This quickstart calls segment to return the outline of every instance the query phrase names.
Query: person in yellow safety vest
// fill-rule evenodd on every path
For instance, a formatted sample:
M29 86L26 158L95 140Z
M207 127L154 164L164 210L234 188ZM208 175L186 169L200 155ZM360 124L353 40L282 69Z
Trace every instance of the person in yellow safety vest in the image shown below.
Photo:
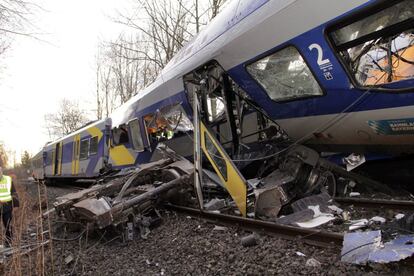
M5 230L5 246L10 247L12 243L12 230L11 226L12 218L13 207L19 207L19 202L17 193L14 186L12 182L12 178L3 174L3 170L0 166L0 208L0 212Z

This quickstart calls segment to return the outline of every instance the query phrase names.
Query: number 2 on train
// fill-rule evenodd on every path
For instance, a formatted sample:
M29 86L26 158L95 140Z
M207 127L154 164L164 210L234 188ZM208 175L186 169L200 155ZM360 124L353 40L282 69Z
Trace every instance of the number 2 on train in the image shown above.
M318 44L314 43L315 44L311 44L308 48L311 52L314 49L316 49L318 53L317 64L320 66L322 66L330 63L330 60L328 59L323 59L323 51L322 47Z

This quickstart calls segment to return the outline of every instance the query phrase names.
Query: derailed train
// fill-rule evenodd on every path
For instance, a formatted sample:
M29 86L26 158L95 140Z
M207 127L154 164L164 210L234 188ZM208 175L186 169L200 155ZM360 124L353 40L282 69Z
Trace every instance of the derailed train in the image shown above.
M94 178L108 171L132 167L157 159L155 148L161 141L182 156L190 157L194 155L193 141L196 136L196 150L201 147L212 166L225 182L231 172L222 159L227 159L246 175L257 173L267 156L276 156L282 145L303 144L319 152L382 154L393 156L412 153L414 149L414 0L393 1L371 0L328 1L318 0L233 0L227 6L211 24L182 49L166 66L156 81L114 112L111 117L86 126L73 133L46 145L33 161L35 178L50 180L63 179Z

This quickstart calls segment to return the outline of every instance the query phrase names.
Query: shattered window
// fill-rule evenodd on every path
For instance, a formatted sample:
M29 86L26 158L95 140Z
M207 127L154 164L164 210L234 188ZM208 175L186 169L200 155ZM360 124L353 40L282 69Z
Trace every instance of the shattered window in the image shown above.
M192 123L183 109L180 103L175 104L165 107L160 110L160 115L164 118L168 128L175 133L180 132L184 132L193 131L193 125Z
M89 153L89 155L92 155L97 154L98 150L98 136L97 136L90 138Z
M80 159L87 159L88 157L89 143L89 139L84 139L86 140L82 140L80 144Z
M414 16L414 6L412 1L403 1L370 16L341 28L332 32L331 36L352 76L360 86L376 86L405 80L412 79L414 75L414 35L412 25L406 23L412 21Z
M224 102L222 97L209 95L207 98L207 105L208 119L210 122L214 122L221 118L225 113L225 107Z
M205 146L208 153L218 169L225 180L227 181L227 166L225 160L222 156L219 151L216 147L213 142L208 135L206 131L204 134L205 138Z
M179 103L171 105L162 108L161 110L157 110L156 114L149 114L144 116L144 120L149 138L153 140L159 141L163 141L171 139L175 136L174 135L180 132L186 132L193 131L193 125L192 123Z
M130 122L129 121L129 126L131 134L133 148L138 151L142 151L144 150L144 146L142 138L141 133L139 122L139 120L137 119L135 119Z
M261 85L272 100L279 101L283 101L314 96L319 96L323 95L321 88L312 74L309 68L300 54L293 46L289 46L248 66L247 65L247 70Z
M112 139L113 145L117 145L129 143L129 140L128 129L125 124L115 127L112 131L112 135L113 133Z

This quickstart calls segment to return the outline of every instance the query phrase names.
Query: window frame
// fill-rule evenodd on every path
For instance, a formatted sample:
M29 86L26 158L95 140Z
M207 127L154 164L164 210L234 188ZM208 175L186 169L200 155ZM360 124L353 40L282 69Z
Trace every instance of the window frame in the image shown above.
M80 140L79 151L79 160L87 160L89 157L89 152L90 138L85 138ZM87 141L88 144L86 153L86 157L82 157L82 142L85 142L83 141Z
M225 181L227 182L228 180L228 171L226 159L222 154L219 149L216 145L214 141L210 138L209 134L206 130L204 133L204 145L210 157L214 164L217 168ZM214 148L216 152L214 153L209 152L208 149L209 149L207 145L208 143L212 145ZM218 158L222 160L224 166L219 166L218 161L217 163L216 158ZM216 155L220 157L213 156Z
M111 142L111 146L114 147L120 146L122 145L127 146L131 145L131 138L130 136L128 122L127 123L123 123L115 127L112 127L110 131L111 131L111 139L110 137ZM123 142L115 143L114 136L114 130L117 129L117 130L120 129L121 126L123 126L125 127L127 132L126 136L128 139L128 141L127 142ZM121 136L120 134L119 140L121 140Z
M388 87L394 85L397 83L403 83L409 81L414 81L414 79L401 80L393 83L383 84L372 86L364 86L359 84L350 68L340 54L344 45L357 43L363 39L356 39L352 41L344 43L339 46L335 45L334 39L331 34L335 31L342 28L359 21L367 17L375 14L400 3L405 0L386 1L388 0L379 0L379 2L371 4L338 20L329 25L325 28L324 35L325 39L332 51L335 57L338 61L347 75L349 80L354 87L360 90L381 93L393 94L406 93L413 93L414 85L404 88ZM385 34L390 33L394 27L390 26L374 33ZM369 38L371 34L361 37L363 38Z
M99 137L97 136L93 136L89 138L89 143L88 156L94 155L98 154L99 150ZM97 141L96 146L96 152L91 152L91 140L94 139L95 137Z
M270 50L260 55L255 58L244 64L244 69L246 72L260 89L263 91L267 98L273 102L278 103L287 103L302 100L306 100L316 98L320 98L326 96L326 92L324 87L308 61L306 57L298 47L291 43L289 43L284 45ZM275 54L288 48L293 47L299 54L302 58L305 64L308 68L311 74L321 90L322 94L320 95L313 95L300 97L292 99L278 100L272 99L268 92L252 74L248 71L247 67L265 58Z
M137 152L144 152L146 147L144 139L142 135L141 122L140 123L141 119L138 117L137 117L128 121L127 123L129 134L130 144L133 150ZM139 135L141 137L142 147L142 149L136 149L134 144L134 140L132 136L132 132L130 128L130 123L134 121L138 121ZM146 128L144 125L145 130L146 132ZM148 135L149 134L145 135L148 136ZM147 138L148 140L148 137Z

